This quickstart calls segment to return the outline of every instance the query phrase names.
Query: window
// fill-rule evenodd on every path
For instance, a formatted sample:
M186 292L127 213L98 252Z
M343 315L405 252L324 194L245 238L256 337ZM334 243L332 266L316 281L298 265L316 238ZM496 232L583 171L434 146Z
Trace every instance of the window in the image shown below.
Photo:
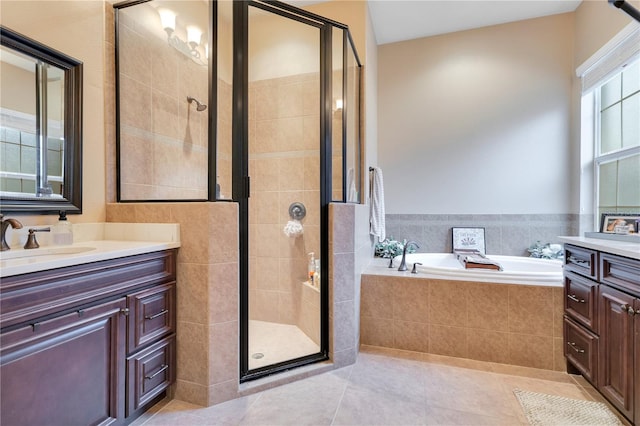
M636 57L634 62L630 62L611 78L595 90L595 148L594 152L596 203L597 217L606 212L621 213L640 213L640 61Z

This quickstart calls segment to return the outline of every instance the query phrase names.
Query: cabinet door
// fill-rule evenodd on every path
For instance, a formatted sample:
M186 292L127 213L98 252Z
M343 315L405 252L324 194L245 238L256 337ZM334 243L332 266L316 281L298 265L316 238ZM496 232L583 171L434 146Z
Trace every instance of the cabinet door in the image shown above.
M629 419L633 419L633 398L634 360L633 356L634 346L634 316L629 313L629 308L634 307L634 297L606 286L600 285L600 360L599 391Z
M126 307L125 298L113 301L3 333L0 339L0 376L2 392L0 422L9 425L104 425L116 422L124 417L124 359L126 322L121 310Z
M175 332L176 326L176 288L175 281L161 286L157 286L127 296L128 306L131 310L128 321L128 353L130 354L162 337Z

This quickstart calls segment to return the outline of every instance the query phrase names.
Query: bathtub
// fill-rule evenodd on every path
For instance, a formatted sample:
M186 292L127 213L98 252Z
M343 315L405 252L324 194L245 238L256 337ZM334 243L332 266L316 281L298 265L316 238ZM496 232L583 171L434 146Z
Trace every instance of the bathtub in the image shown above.
M456 258L454 254L442 253L415 253L406 255L407 273L416 277L423 277L452 280L526 285L563 287L562 261L527 257L487 255L488 258L499 263L503 267L502 271L482 269L466 269ZM394 269L388 268L383 272L382 267L390 262L384 258L384 262L377 262L377 272L386 275L398 274L397 269L401 261L401 256L394 258ZM412 267L414 263L422 263L417 267L418 275L410 274Z

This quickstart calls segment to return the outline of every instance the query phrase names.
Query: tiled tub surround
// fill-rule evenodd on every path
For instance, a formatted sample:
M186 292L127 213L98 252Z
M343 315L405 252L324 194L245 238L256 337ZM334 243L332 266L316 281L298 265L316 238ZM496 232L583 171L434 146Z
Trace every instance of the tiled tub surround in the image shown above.
M217 202L213 203L145 203L107 204L107 222L180 223L181 246L177 261L178 287L177 292L178 326L177 355L177 382L172 396L177 399L204 406L212 405L244 395L250 394L307 376L355 363L358 338L357 331L359 304L358 277L371 255L371 244L367 233L368 209L367 205L333 204L329 205L330 261L329 289L330 309L329 333L330 337L330 362L297 369L240 386L238 377L239 351L238 211L236 202Z
M431 279L423 276L393 271L388 275L377 275L376 271L386 267L374 261L362 275L361 288L361 344L399 349L529 367L561 371L565 369L562 332L563 304L563 290L561 281L556 287L549 287Z
M419 252L452 253L451 227L484 227L487 254L522 256L528 256L527 248L536 241L558 243L557 235L578 235L581 216L574 214L485 214L481 215L411 214L387 214L385 217L387 237L393 236L397 241L405 239L418 241L420 245Z

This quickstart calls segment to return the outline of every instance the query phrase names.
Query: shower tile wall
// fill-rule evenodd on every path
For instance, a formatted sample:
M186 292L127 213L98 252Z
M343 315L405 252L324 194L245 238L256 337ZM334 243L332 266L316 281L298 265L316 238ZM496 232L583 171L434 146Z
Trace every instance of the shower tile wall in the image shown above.
M143 25L129 19L126 13L121 13L119 22L120 74L121 172L121 183L122 199L207 199L207 168L208 164L207 145L207 111L199 112L186 101L188 95L208 104L207 77L207 67L197 64L169 46L165 39L149 32Z
M524 256L528 256L527 248L538 240L544 243L558 243L557 236L564 235L573 236L579 233L579 216L574 214L542 214L502 215L498 214L476 215L438 215L404 214L387 214L385 218L386 226L386 235L400 241L404 239L418 241L421 247L418 252L437 252L446 253L452 251L451 227L485 227L486 254Z
M317 74L305 74L249 83L249 134L250 138L249 169L252 179L250 205L250 319L297 325L315 342L319 343L319 293L302 294L302 282L307 280L308 253L314 252L317 258L320 254L320 243L319 110L317 100L319 96L319 78ZM301 221L304 229L303 235L289 239L282 230L289 219L288 210L292 202L302 202L306 208L306 217Z
M181 244L177 259L177 383L174 389L176 398L196 404L207 406L237 397L238 389L239 344L238 239L238 212L237 203L147 203L107 204L107 222L160 223L180 223Z

